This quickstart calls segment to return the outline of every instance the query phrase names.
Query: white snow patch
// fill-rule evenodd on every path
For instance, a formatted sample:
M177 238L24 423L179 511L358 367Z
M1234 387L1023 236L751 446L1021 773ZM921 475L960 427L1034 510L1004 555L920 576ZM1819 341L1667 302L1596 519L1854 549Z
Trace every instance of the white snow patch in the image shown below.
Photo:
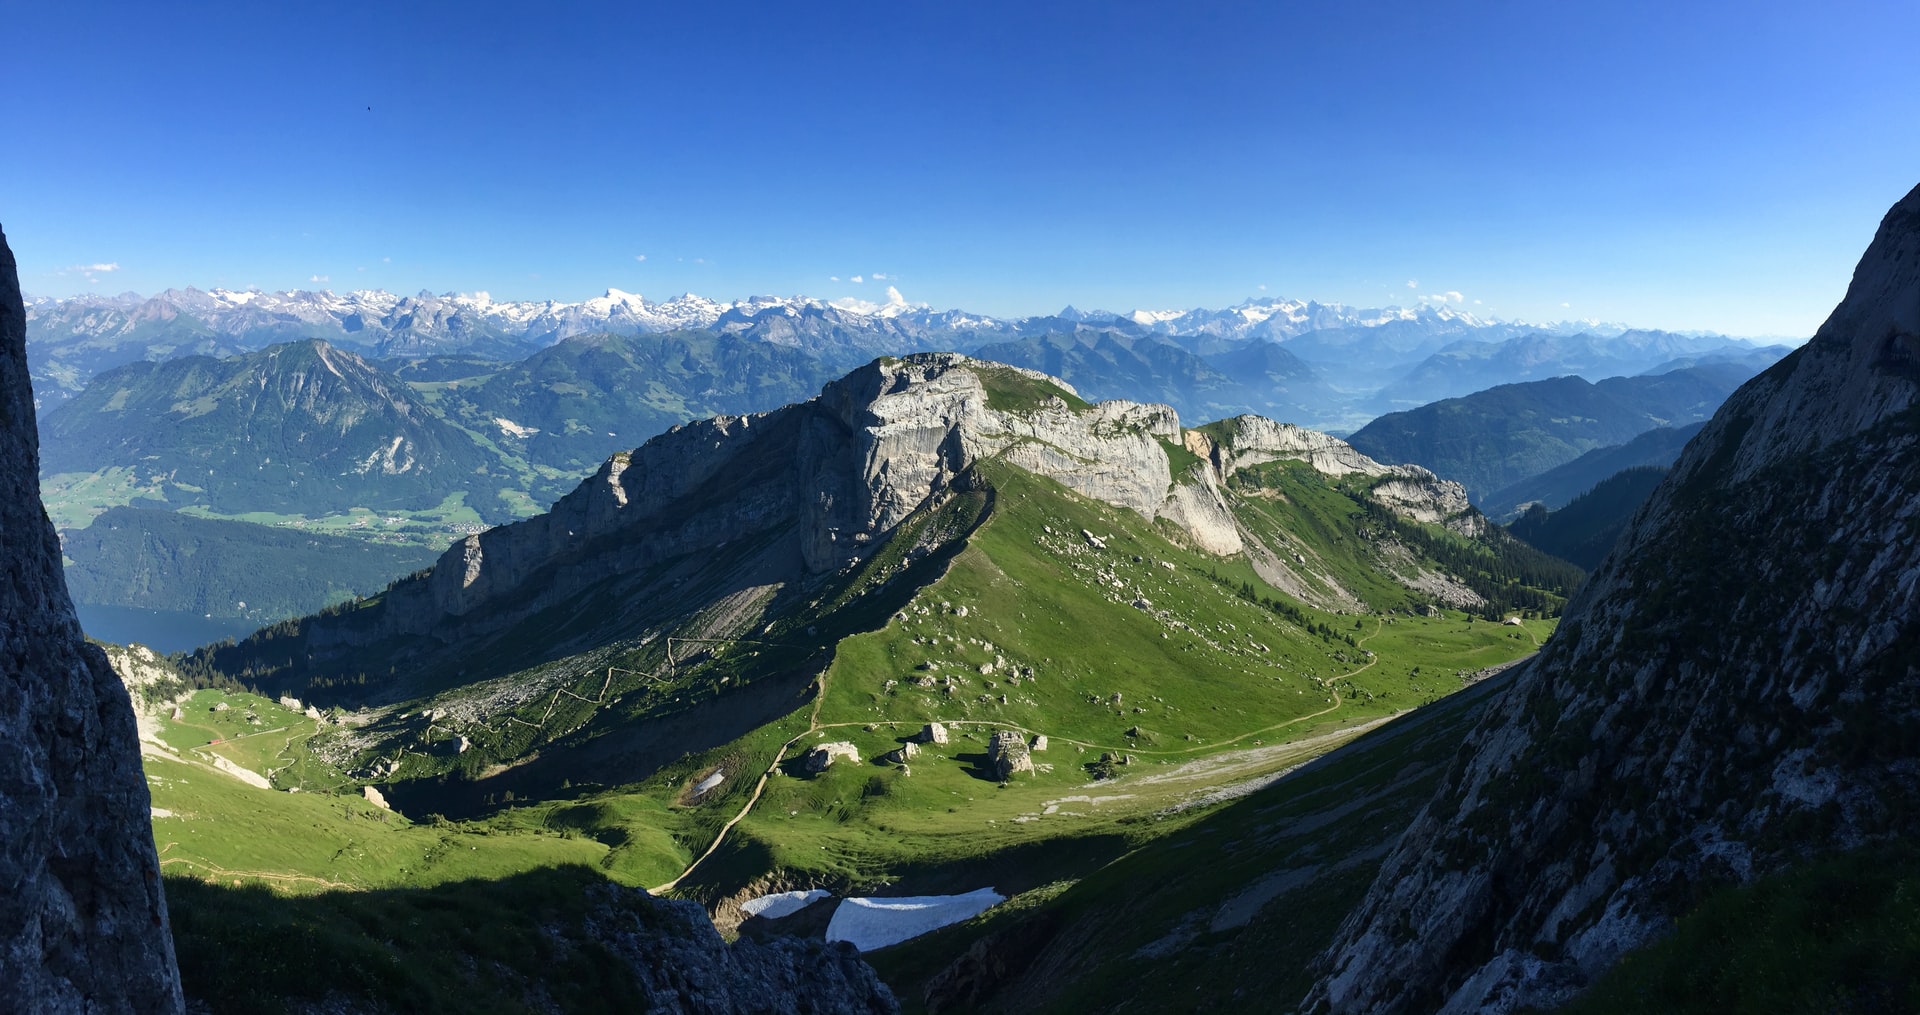
M723 770L717 770L694 785L694 795L701 795L720 785L725 780L725 774Z
M523 438L539 433L539 429L520 425L504 417L496 417L494 421L506 435Z
M910 939L931 931L966 920L1003 901L1004 897L989 887L960 895L887 898L846 898L834 913L826 933L827 941L847 941L860 951L869 951Z
M171 810L159 807L150 807L150 817L155 819L164 818L170 818L175 816Z
M791 891L771 894L748 900L740 904L740 909L748 915L768 919L779 919L792 914L822 899L830 897L831 893L823 889L815 889L807 891Z

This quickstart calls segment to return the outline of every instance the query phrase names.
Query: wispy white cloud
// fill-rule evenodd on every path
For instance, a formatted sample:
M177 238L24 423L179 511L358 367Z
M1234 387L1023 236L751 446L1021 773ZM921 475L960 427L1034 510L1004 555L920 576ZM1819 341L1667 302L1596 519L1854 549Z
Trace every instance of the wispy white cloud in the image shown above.
M391 256L383 256L381 259L382 263L391 263Z
M1258 291L1264 292L1267 291L1268 287L1266 284L1259 284L1257 287Z
M863 283L865 280L862 275L851 276L850 281L854 283Z
M1419 285L1418 280L1410 279L1405 282L1405 287L1409 289L1417 289Z
M1479 299L1475 299L1471 302L1477 306L1482 304L1482 301Z
M877 281L885 281L892 277L885 273L879 272L872 272L869 277Z
M906 301L900 292L896 287L889 285L886 290L889 304L898 305L905 305ZM876 275L877 279L883 276Z
M1564 302L1560 304L1561 308L1570 308L1570 303Z
M310 275L308 281L312 283L325 283L330 281L330 276L317 274Z
M645 262L647 259L647 255L643 254L634 255L634 259L637 262Z
M97 283L99 274L108 273L120 270L121 266L116 262L101 262L89 264L74 265L55 273L62 276L74 273L84 276L88 283Z
M703 265L707 263L705 258L701 257L694 258L694 263Z

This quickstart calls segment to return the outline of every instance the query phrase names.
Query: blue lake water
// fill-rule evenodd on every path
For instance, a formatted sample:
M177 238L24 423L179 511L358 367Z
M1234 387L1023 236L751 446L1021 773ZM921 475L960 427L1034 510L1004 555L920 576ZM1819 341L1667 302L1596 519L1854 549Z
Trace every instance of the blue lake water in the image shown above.
M75 607L84 633L97 640L117 644L140 643L162 653L188 650L228 638L240 639L260 627L257 621L228 618L210 618L199 614L80 603L76 603Z

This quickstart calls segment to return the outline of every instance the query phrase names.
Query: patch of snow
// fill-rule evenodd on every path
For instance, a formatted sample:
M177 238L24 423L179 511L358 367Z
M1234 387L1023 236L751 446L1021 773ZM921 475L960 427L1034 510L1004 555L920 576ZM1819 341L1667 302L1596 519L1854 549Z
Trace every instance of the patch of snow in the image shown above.
M694 795L702 795L720 785L725 779L725 774L723 770L717 770L694 785Z
M964 921L1003 901L1005 897L990 888L981 889L960 895L887 898L846 898L834 913L826 933L827 941L847 941L860 951L869 951L907 940L940 928Z
M155 819L162 818L170 818L175 816L173 812L168 809L159 807L150 807L150 817Z
M496 417L494 421L506 435L523 438L539 433L539 429L520 425L504 417Z
M747 915L769 919L779 919L792 914L822 899L830 897L831 893L823 889L814 889L807 891L790 891L761 896L741 903L740 908Z

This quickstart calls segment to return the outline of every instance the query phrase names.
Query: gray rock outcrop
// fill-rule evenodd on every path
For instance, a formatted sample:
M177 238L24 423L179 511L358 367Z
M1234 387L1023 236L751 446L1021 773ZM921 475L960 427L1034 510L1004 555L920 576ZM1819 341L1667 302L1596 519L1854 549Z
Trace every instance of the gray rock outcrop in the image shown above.
M1341 1012L1490 1011L1556 1007L1626 952L1664 933L1695 898L1831 851L1920 836L1920 562L1920 187L1891 209L1856 271L1846 298L1811 342L1739 389L1691 443L1576 600L1540 657L1489 710L1425 811L1412 824L1326 955L1309 1008Z
M0 234L0 530L6 579L0 590L0 841L0 991L8 1008L19 1011L177 1012L183 1004L150 824L150 798L142 771L134 717L127 692L99 648L85 644L65 586L59 543L40 501L36 423L25 352L25 315L14 258Z
M821 744L814 747L803 756L802 766L806 771L814 773L823 772L834 764L836 759L843 758L857 764L860 760L857 748L850 742L841 741Z
M988 766L997 780L1005 781L1020 772L1033 773L1034 768L1027 742L1023 734L1015 731L1001 730L991 734L987 748Z
M644 1010L669 1015L729 1015L740 1011L773 1015L886 1015L900 1010L892 993L850 945L783 937L760 942L746 937L727 945L700 904L685 900L653 899L650 908L617 896L640 891L611 884L595 888L595 914L589 921L596 940L629 966L645 1000Z

